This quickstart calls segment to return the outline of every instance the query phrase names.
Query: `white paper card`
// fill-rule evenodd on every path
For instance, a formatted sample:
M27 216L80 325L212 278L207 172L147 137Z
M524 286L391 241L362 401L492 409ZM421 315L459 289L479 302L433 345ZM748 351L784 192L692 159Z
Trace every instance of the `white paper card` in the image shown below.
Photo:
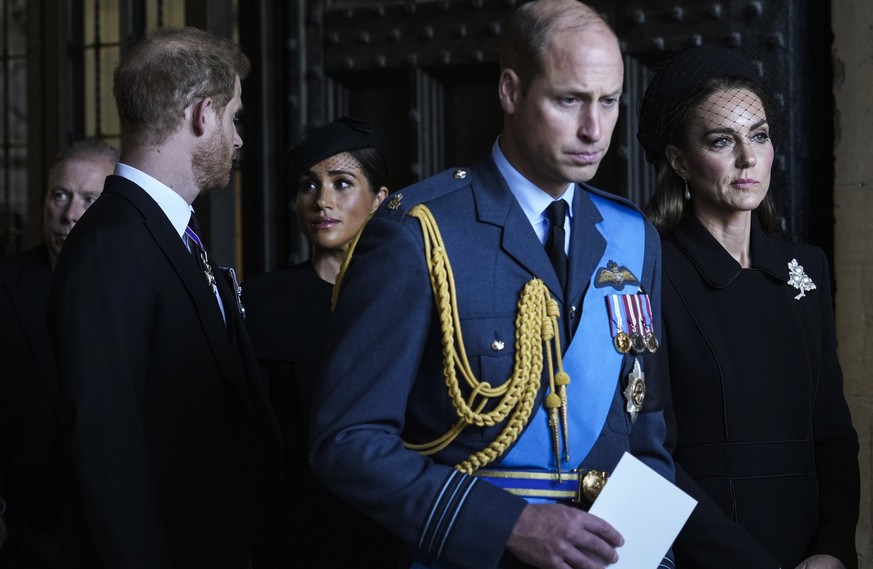
M697 504L695 500L629 453L625 453L614 470L589 512L607 521L623 536L625 544L617 550L620 561L608 566L612 569L656 569Z

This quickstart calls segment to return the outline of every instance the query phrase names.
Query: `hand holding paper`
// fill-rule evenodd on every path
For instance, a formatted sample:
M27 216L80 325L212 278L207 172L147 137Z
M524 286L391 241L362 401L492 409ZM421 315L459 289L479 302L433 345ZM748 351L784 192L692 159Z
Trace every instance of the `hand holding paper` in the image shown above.
M618 549L619 559L617 563L608 566L612 569L656 569L690 515L697 502L674 485L629 453L625 453L614 470L603 490L588 512L612 524L624 538L624 545Z
M615 555L615 548L623 543L620 535L605 521L579 509L561 504L549 503L547 504L528 504L522 512L510 536L507 547L519 560L536 567L552 567L557 559L561 559L568 565L576 567L589 560L608 558Z

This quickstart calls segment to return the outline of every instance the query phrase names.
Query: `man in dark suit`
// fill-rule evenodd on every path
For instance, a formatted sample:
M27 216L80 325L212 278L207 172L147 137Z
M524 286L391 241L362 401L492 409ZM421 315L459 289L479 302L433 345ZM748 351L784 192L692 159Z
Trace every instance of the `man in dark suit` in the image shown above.
M412 568L599 567L615 561L623 539L607 522L584 511L624 452L630 452L672 482L674 465L664 443L667 384L656 339L660 332L660 248L657 233L629 201L588 186L609 146L618 115L624 66L616 35L594 10L574 0L538 0L520 5L503 38L499 98L504 111L504 129L491 151L470 169L451 169L388 197L363 230L346 272L337 282L339 290L327 357L314 398L310 460L314 473L330 489L390 529L408 544Z
M114 91L122 128L122 156L100 199L92 206L68 238L56 268L51 295L50 321L71 434L73 466L89 533L104 567L156 569L176 567L248 568L265 542L265 518L281 440L243 325L236 298L198 233L191 205L198 195L227 186L235 152L243 144L235 125L241 106L241 81L250 69L248 59L230 42L191 27L156 30L126 53L114 75Z
M68 471L62 425L61 400L46 321L52 270L66 236L84 212L99 196L118 159L117 151L100 140L86 138L73 144L59 155L49 173L43 211L43 241L34 248L0 262L0 360L4 365L0 377L0 512L8 525L9 537L5 544L0 544L0 567L59 567L58 546L61 519L71 504L65 475Z

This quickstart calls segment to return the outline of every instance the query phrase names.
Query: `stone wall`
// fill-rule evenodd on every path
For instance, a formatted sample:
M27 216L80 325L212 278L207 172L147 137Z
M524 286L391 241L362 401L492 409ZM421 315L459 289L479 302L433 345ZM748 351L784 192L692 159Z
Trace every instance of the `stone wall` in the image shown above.
M838 348L845 378L845 389L861 444L860 460L862 489L861 518L856 532L861 569L873 569L873 512L871 494L873 487L873 143L870 138L873 133L873 11L868 0L833 0L832 9L835 112L835 185L834 189L835 241L834 264L836 283L836 312Z

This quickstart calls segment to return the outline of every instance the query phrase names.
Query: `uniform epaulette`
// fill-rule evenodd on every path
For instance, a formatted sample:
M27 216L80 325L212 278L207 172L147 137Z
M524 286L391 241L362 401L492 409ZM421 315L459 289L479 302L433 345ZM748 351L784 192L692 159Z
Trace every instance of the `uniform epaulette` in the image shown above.
M421 203L426 203L468 185L470 181L472 171L468 168L450 168L440 173L402 189L390 195L383 203L375 215L399 220L414 206Z
M628 199L610 192L597 188L586 183L579 183L578 187L593 194L600 196L616 203L627 207L638 213L642 214L642 212L636 204Z

